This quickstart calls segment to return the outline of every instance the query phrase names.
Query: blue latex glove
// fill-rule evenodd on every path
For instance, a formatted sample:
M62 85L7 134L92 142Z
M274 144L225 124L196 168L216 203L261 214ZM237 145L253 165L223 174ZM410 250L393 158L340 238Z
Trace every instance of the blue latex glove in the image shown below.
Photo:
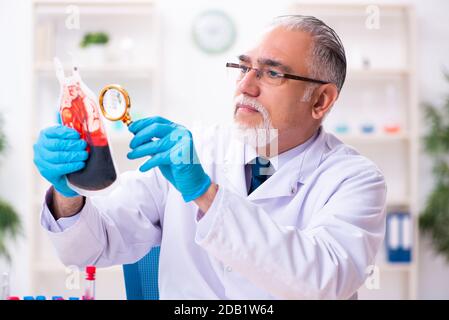
M86 151L87 143L81 139L79 133L75 130L61 125L50 127L42 130L37 141L33 146L34 152L34 162L38 170L43 177L51 183L58 192L67 197L73 197L79 195L67 185L66 175L81 170L85 165L85 161L88 157L88 152Z
M168 181L182 194L184 201L188 202L197 198L204 194L210 186L211 182L210 178L204 171L198 159L194 146L191 132L184 127L160 117L152 117L139 120L134 122L129 126L129 130L135 135L129 144L132 151L128 153L128 159L135 159L147 156L152 156L139 169L143 172L157 166Z

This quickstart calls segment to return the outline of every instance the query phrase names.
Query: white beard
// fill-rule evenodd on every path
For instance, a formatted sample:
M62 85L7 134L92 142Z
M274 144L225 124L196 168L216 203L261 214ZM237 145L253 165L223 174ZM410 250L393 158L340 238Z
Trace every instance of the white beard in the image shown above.
M251 146L254 148L263 148L272 143L272 141L278 137L277 129L275 129L263 123L259 125L255 126L249 126L241 123L237 121L234 121L234 128L236 132L235 136L243 143Z
M278 151L272 148L278 149L278 130L272 126L271 119L269 114L265 107L252 98L242 95L240 95L234 99L234 104L236 107L238 103L251 105L253 107L262 115L263 121L256 125L251 125L245 124L237 120L234 114L234 128L235 137L243 143L263 152L269 144L270 148L270 151Z

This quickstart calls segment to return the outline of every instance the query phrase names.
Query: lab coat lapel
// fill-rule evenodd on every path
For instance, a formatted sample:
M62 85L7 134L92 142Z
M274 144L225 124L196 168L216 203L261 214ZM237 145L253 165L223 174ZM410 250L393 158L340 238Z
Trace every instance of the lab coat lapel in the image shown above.
M223 172L227 179L230 185L236 193L245 197L247 196L247 192L245 175L244 164L244 144L236 138L231 138L228 146L226 154L224 159Z
M298 189L299 185L306 183L307 179L315 170L319 166L327 147L327 135L321 127L320 131L315 139L301 154L284 165L258 188L248 196L248 200L255 200L273 198L288 196L294 196Z

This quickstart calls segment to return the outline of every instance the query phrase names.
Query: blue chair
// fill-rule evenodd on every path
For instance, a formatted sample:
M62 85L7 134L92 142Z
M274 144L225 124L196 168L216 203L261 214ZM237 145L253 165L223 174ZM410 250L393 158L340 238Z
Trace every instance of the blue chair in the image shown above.
M124 264L123 268L127 300L159 300L158 279L158 271L160 250L160 246L152 248L149 253L140 260L132 264Z

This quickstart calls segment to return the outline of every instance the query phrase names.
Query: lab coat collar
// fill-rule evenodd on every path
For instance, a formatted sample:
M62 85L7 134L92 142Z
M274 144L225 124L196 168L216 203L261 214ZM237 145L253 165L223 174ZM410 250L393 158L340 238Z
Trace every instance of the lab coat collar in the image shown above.
M291 160L300 156L307 147L314 141L317 136L319 132L315 132L310 138L303 143L293 148L278 155L274 156L269 159L274 170L274 171L278 171L283 165L287 163ZM252 163L254 163L255 159L258 155L255 148L245 143L244 152L244 161L245 165Z
M284 165L268 179L268 180L252 193L248 197L248 199L253 200L273 198L288 196L293 196L296 194L300 184L304 184L308 177L318 166L321 161L325 148L325 138L326 134L322 128L320 127L318 132L314 136L311 141L306 142L305 149L297 156Z
M321 126L317 133L300 155L290 160L277 171L262 185L248 196L246 188L245 172L244 168L245 160L245 145L235 137L232 138L225 159L224 167L223 171L237 193L252 200L281 197L284 196L294 196L298 188L298 184L304 184L308 177L318 166L326 149L327 134Z

